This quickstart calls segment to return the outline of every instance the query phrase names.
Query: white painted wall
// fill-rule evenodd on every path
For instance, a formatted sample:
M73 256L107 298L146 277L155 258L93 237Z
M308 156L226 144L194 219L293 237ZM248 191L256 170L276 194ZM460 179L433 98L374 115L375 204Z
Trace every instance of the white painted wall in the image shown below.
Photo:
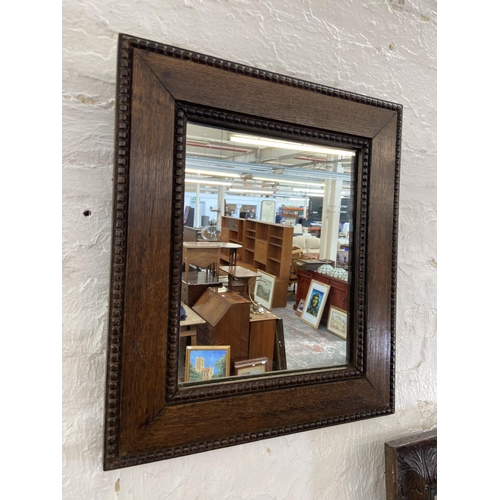
M436 427L436 2L432 0L206 0L103 0L96 2L65 0L63 4L63 212L64 318L63 331L63 490L65 499L121 500L202 499L372 500L385 498L384 467L384 441ZM400 204L397 330L396 414L389 416L111 472L102 472L103 415L112 201L112 179L116 49L119 32L155 40L307 80L404 104L404 119Z

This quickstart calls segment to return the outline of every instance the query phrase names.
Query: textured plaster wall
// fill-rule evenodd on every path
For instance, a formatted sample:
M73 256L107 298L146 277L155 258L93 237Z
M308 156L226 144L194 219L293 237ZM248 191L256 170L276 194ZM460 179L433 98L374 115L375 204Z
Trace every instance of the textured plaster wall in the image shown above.
M65 0L63 7L63 251L64 278L63 373L63 490L65 499L102 500L211 499L368 500L385 498L384 441L436 427L436 2L432 0L265 0L102 0L98 2ZM404 117L400 209L397 321L397 406L395 415L308 432L182 458L105 473L102 469L103 411L111 216L116 42L119 31L304 79L404 104Z

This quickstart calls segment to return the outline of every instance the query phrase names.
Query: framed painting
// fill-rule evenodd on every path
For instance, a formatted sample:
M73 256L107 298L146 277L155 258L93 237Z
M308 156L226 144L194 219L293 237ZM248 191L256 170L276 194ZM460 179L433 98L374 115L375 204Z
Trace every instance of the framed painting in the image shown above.
M275 277L269 274L262 271L257 271L259 276L256 280L254 291L254 300L265 308L271 311L273 298L275 281Z
M305 300L303 299L301 299L299 303L295 312L296 315L301 316L304 308Z
M330 306L330 308L327 325L327 330L345 340L347 339L347 313L348 312L333 306Z
M315 280L311 280L307 296L306 296L304 308L300 317L300 319L316 329L319 327L320 322L326 303L327 303L330 286Z
M228 377L230 374L230 346L187 346L186 351L185 376L185 382L203 381Z
M234 363L234 367L235 375L239 376L265 373L268 369L268 357L261 357L257 358L240 361Z

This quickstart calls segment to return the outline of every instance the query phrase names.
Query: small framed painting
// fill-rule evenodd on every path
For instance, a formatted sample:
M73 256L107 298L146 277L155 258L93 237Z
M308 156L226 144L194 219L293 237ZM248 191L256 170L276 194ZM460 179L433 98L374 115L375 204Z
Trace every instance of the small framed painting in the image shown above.
M334 306L330 306L330 308L327 325L327 330L345 340L346 340L347 336L347 312Z
M235 362L234 365L235 375L239 376L243 375L247 375L260 374L265 373L268 369L268 357L261 357Z
M276 277L269 274L259 270L257 272L259 276L255 280L254 296L254 300L265 308L271 311L273 298L275 281Z
M202 381L210 380L220 378L228 377L230 373L230 346L186 346L186 352L185 375L185 382Z
M304 308L300 317L300 319L316 329L318 329L325 306L328 300L328 295L330 290L330 286L315 280L311 280L307 296L306 296Z
M295 312L296 315L301 316L304 308L305 300L303 299L301 299L299 303Z

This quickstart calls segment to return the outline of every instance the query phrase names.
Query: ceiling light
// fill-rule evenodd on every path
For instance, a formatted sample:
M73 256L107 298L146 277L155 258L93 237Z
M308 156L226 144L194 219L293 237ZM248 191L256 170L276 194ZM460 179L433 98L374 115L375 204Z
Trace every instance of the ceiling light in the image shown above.
M293 150L335 155L355 156L355 152L348 150L330 148L323 146L315 146L309 144L278 140L238 134L230 134L230 141L245 144L249 144L264 147L273 147L289 149Z
M237 189L233 188L232 189L228 189L228 192L243 193L253 193L265 195L271 195L275 193L273 191L261 190L241 189Z
M262 177L258 176L260 177L253 177L253 179L258 180L264 181L279 182L285 184L297 184L302 185L319 186L323 186L323 184L318 182L310 182L306 180L299 181L284 179L277 177L272 178L270 177Z
M240 174L238 173L228 173L215 171L198 169L186 168L186 173L195 174L202 174L216 176L229 177L240 178Z
M322 190L311 189L303 188L292 188L292 191L297 192L303 192L319 194L324 194L324 191Z
M190 178L186 178L184 182L194 184L215 185L230 186L233 184L230 182L220 181L216 180L206 179L201 178L197 179Z

